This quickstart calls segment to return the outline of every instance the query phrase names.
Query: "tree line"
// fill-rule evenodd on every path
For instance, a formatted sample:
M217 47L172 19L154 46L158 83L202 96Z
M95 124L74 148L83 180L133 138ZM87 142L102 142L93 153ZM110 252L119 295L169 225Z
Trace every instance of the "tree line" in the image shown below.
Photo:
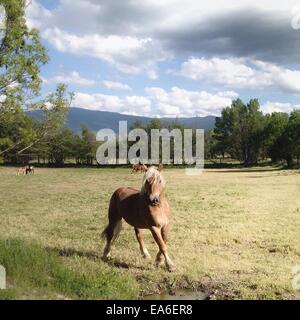
M216 118L215 129L211 132L207 133L206 151L209 157L214 157L217 155L225 156L226 154L240 161L245 165L252 165L257 164L259 160L264 160L269 159L274 163L284 160L290 168L296 163L299 164L300 152L300 110L295 110L289 114L287 113L276 112L264 115L260 109L259 103L257 99L251 99L246 105L240 98L232 102L231 106L223 109L220 117Z
M276 163L284 161L288 167L299 164L300 154L300 110L296 110L290 113L273 112L272 114L264 114L260 109L258 99L252 99L246 105L242 100L238 99L232 102L231 106L227 107L222 110L221 116L216 118L215 129L205 131L205 160L227 158L236 159L246 166L255 165L260 161L269 161ZM34 144L30 149L31 156L38 158L41 154L51 164L62 165L68 160L80 165L91 165L96 164L96 151L101 142L97 142L95 133L90 130L87 125L83 124L81 133L77 134L70 129L64 126L58 128L53 132ZM181 130L183 136L184 127L180 125L176 119L170 123L166 123L158 119L154 119L145 126L137 120L130 129L140 128L145 130L149 138L148 144L149 154L151 153L151 129L167 129L171 132L174 128ZM36 121L25 115L24 133L30 130L25 128L26 124L30 126ZM174 160L174 140L171 136L170 143L170 160ZM5 157L10 162L16 161L16 153L8 152ZM134 142L128 142L129 149ZM195 136L193 142L195 148Z

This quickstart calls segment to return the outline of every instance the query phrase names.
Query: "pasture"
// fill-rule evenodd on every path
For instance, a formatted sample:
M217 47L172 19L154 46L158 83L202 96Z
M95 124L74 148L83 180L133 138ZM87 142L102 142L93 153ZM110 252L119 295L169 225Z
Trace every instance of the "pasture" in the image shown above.
M100 234L107 222L107 210L111 193L120 186L141 187L142 174L131 174L129 169L66 168L58 169L37 168L35 175L15 176L16 168L0 167L0 263L6 267L8 275L8 290L0 292L0 298L35 298L74 299L82 298L109 299L135 299L151 293L178 288L190 288L207 292L212 298L255 299L300 299L300 292L292 289L292 267L300 264L300 171L276 170L272 168L258 168L234 170L206 170L201 176L186 176L184 169L164 169L163 174L167 182L166 194L173 210L169 238L169 253L177 267L176 273L169 273L165 267L155 267L154 263L157 247L149 231L145 231L145 241L152 258L149 262L141 257L133 228L124 223L121 235L113 247L112 259L106 263L101 260L104 243L100 238Z

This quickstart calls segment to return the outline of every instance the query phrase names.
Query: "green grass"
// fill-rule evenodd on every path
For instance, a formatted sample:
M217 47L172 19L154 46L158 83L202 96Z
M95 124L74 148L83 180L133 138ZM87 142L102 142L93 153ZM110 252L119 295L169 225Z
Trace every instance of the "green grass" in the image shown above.
M129 169L70 168L66 169L36 169L36 175L16 176L13 168L2 167L0 171L0 235L0 263L7 267L9 290L0 292L0 299L18 298L71 299L107 299L112 298L123 299L138 298L145 294L175 287L203 288L217 298L252 299L300 299L300 292L292 289L292 266L300 264L300 226L299 171L275 170L271 168L262 168L219 170L205 170L204 174L194 177L185 175L184 169L168 169L163 172L167 182L167 194L173 213L171 224L169 247L170 254L177 266L177 272L170 274L164 267L156 268L153 263L157 248L149 232L145 231L145 240L153 261L142 260L132 227L125 224L120 236L113 249L113 259L106 264L100 259L104 244L100 239L100 233L106 224L109 198L114 190L121 186L140 187L142 175L131 174Z
M111 298L122 299L130 297L133 298L137 295L137 287L134 283L133 279L128 275L120 275L105 268L98 267L93 270L82 270L81 272L73 270L69 267L65 266L58 254L46 249L35 243L27 243L17 239L0 240L0 258L1 264L7 269L7 278L10 288L1 292L0 298L8 299L19 298L55 298L96 299L109 299Z

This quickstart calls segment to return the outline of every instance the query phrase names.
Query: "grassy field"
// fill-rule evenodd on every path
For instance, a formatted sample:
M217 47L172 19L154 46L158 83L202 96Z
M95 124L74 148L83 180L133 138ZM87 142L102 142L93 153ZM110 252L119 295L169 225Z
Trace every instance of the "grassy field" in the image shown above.
M183 169L165 169L164 174L167 181L167 194L173 213L171 225L169 250L178 271L170 274L164 267L154 267L154 257L158 248L146 230L146 242L153 261L143 260L139 252L133 229L125 224L120 237L113 248L113 259L107 263L100 260L104 243L100 239L100 233L107 222L107 209L110 196L117 187L124 186L140 187L142 175L130 173L130 169L36 169L36 175L16 176L14 168L0 167L0 263L7 268L9 290L0 290L0 299L22 298L69 299L85 298L106 299L112 298L121 299L139 298L147 294L178 287L185 287L204 290L213 298L280 299L285 298L300 299L300 292L292 289L292 267L300 264L300 171L275 170L271 168L236 170L207 170L201 175L196 177L186 176Z

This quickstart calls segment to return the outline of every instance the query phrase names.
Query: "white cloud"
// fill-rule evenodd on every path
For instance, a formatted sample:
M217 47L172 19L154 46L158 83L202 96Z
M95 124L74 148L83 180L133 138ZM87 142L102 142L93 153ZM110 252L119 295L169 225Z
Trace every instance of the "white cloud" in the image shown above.
M81 56L89 56L104 60L113 65L121 72L129 74L139 74L143 72L147 74L149 78L153 79L157 78L157 68L156 64L167 59L169 55L160 47L161 46L150 38L140 38L129 36L124 36L112 35L104 36L96 34L89 34L80 36L72 33L66 32L56 27L54 28L46 28L41 35L59 51L73 54Z
M75 84L83 86L91 86L95 84L95 81L93 80L82 77L78 72L74 71L68 74L62 74L58 75L53 78L54 81L69 84Z
M237 98L238 94L233 91L224 91L215 93L211 93L206 91L191 91L176 87L171 88L171 90L167 91L159 87L145 88L147 96L129 96L121 97L113 95L107 95L99 93L95 94L91 94L76 92L73 106L94 110L118 112L123 114L140 115L154 117L189 117L215 115L218 116L223 108L231 105L232 100ZM300 109L300 105L288 103L276 102L268 101L260 107L264 113L281 112L285 112L289 113L295 109Z
M277 65L260 61L245 59L234 59L236 58L226 59L214 58L208 59L191 57L181 65L180 74L190 79L210 82L224 85L228 87L245 88L253 88L264 89L269 87L273 87L279 89L284 92L296 93L300 93L300 71L296 70L291 70L277 66Z
M105 87L109 89L116 90L131 90L131 87L128 85L120 82L105 80L102 81L102 82Z
M214 94L204 91L190 91L176 87L173 87L170 92L158 87L145 88L147 96L129 96L121 97L113 95L107 95L99 93L91 94L76 92L73 106L94 110L110 111L115 112L137 115L165 117L163 116L172 117L179 116L188 117L214 115L218 115L223 107L229 106L234 98L238 97L238 93L231 91L219 92Z
M42 83L47 84L49 83L49 80L47 78L40 76L40 77L42 81Z
M74 99L73 106L79 107L92 110L96 110L116 112L127 114L149 114L151 107L151 101L145 97L141 96L126 96L125 98L121 98L117 96L112 95L98 94L89 94L77 92Z
M267 101L266 103L261 106L262 111L265 113L280 112L290 113L291 112L296 109L300 109L300 104L298 105L293 104L289 103L275 102Z
M238 93L231 91L219 92L214 94L206 91L191 91L183 89L174 86L169 92L159 87L153 87L151 88L146 88L146 92L147 92L154 105L154 109L157 113L166 116L180 116L193 117L197 115L201 116L214 115L219 114L221 109L231 104L232 100L238 97Z

